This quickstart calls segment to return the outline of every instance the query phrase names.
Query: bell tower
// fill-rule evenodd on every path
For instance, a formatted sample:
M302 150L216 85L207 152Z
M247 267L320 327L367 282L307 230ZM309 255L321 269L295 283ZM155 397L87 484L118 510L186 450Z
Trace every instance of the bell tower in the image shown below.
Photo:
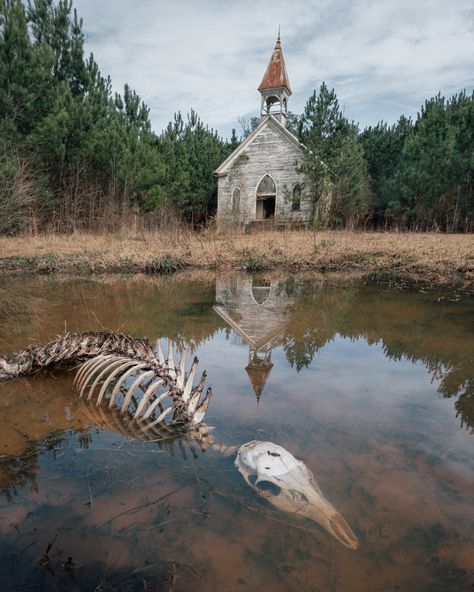
M283 127L286 127L286 123L288 112L288 99L292 93L281 46L280 33L278 33L278 37L271 57L263 78L258 88L261 95L261 118L271 115L275 117Z

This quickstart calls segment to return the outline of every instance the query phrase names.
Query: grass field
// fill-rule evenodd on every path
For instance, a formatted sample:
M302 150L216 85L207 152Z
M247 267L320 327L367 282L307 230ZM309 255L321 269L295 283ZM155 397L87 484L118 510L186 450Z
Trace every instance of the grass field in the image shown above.
M230 270L237 269L252 272L267 270L308 271L355 271L367 273L377 278L405 282L420 282L424 284L456 286L466 290L474 289L474 235L464 234L363 232L290 230L284 231L261 231L248 235L241 233L196 232L180 229L175 232L139 234L135 235L117 234L91 235L78 233L70 235L43 235L0 239L0 272L29 271L44 273L116 273L124 272L169 273L183 269Z

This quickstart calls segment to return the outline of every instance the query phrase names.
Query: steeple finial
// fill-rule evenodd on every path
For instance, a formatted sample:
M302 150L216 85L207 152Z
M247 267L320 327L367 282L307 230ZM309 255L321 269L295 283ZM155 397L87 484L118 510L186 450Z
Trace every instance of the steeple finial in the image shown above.
M278 38L271 58L263 78L258 88L259 92L280 88L286 88L291 96L291 89L287 73L280 40L280 25L278 28Z

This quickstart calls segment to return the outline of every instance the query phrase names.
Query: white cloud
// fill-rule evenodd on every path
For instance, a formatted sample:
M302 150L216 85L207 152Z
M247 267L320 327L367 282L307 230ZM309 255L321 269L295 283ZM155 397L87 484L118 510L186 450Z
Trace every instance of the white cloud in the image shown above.
M282 44L294 93L290 105L293 111L300 112L309 94L324 80L335 88L348 116L365 125L375 123L381 118L392 121L402 113L414 115L423 101L438 92L449 94L465 88L471 91L474 85L474 5L471 0L339 0L252 1L137 0L133 3L125 0L76 0L75 5L83 18L88 50L93 51L103 74L110 74L116 91L127 81L150 106L153 125L159 131L178 109L186 113L192 106L205 122L225 135L235 126L240 115L258 110L260 100L256 90L270 57L279 22L282 28Z

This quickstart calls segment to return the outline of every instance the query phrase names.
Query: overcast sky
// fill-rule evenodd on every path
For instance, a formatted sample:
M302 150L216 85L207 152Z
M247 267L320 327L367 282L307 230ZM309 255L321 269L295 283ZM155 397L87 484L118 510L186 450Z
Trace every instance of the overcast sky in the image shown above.
M324 80L335 89L347 116L364 126L377 123L381 118L392 123L402 114L415 116L424 100L439 92L449 95L462 89L472 92L474 85L474 0L194 0L75 0L79 15L83 17L87 51L93 52L103 74L111 76L115 90L121 90L126 81L150 106L153 127L158 133L179 109L186 113L192 106L205 122L227 137L241 116L257 114L261 103L257 89L272 52L280 23L282 45L293 94L288 108L300 114L309 95Z

